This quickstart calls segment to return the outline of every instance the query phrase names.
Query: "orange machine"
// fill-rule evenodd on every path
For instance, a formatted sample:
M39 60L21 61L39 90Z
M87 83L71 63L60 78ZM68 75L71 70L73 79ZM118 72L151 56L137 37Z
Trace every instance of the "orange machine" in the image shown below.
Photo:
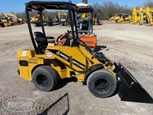
M97 42L97 36L93 33L89 34L91 33L87 34L79 34L80 40L84 41L86 44L88 46L94 50L96 50Z
M84 34L80 33L78 33L80 40L84 41L86 44L86 45L90 47L91 49L96 50L97 42L97 37L94 33L90 34L91 33L87 34L82 33ZM72 37L71 32L70 32L66 35L67 34L63 34L59 35L56 41L59 46L63 46L66 41L67 37L66 38L67 35Z
M96 50L97 44L97 37L93 32L93 18L94 8L89 4L81 3L79 3L77 4L78 8L77 20L78 26L78 33L80 40L84 41L86 44L88 46L94 50Z
M78 5L77 3L78 8L77 21L78 27L77 31L78 29L78 35L81 41L82 40L84 43L85 41L85 44L95 51L97 46L97 38L96 34L93 33L93 12L94 10L92 6L88 4L83 3L79 3ZM58 45L62 46L65 43L66 39L65 34L61 35L57 38L57 41L56 41ZM71 36L70 33L69 35Z

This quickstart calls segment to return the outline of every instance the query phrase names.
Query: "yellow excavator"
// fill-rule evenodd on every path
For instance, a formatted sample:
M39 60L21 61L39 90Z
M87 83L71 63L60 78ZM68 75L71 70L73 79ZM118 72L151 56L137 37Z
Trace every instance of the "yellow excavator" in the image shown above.
M144 24L145 21L146 23L146 18L147 18L146 14L146 10L144 8L140 7L139 10L139 23L140 25Z
M153 24L153 8L151 8L147 7L146 9L146 13L148 24L152 26Z
M3 14L6 18L10 18L10 20L15 24L13 25L18 24L22 24L26 23L25 19L21 18L18 18L15 14L3 13Z
M135 7L132 12L132 23L134 24L138 23L139 19L139 14L140 16L139 11L139 9L138 11Z
M153 9L148 7L144 8L140 7L138 10L135 8L133 9L132 16L132 20L133 24L140 23L138 24L143 25L145 23L151 25L153 25L153 18L152 20L153 16Z

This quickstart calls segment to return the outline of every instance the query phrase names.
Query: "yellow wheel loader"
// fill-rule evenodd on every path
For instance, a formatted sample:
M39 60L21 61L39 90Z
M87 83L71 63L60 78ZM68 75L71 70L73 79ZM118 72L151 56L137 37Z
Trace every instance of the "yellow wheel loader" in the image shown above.
M84 42L79 39L77 30L76 13L78 9L76 5L69 2L51 1L31 1L26 4L26 16L30 37L33 45L33 49L25 49L17 51L18 61L18 72L20 76L24 79L28 81L32 81L36 88L42 91L49 91L54 89L59 79L69 78L74 77L77 81L81 82L85 85L87 85L90 92L95 96L100 98L104 98L112 96L117 91L122 101L127 101L142 102L149 103L153 103L153 99L139 83L129 72L122 64L117 64L113 61L105 57L104 53L98 52L93 52ZM36 10L41 16L44 9L51 10L67 10L70 18L70 25L71 29L67 31L67 32L64 36L66 39L61 47L57 43L57 41L50 36L46 36L44 26L42 26L42 31L37 31L33 33L29 18L29 11Z

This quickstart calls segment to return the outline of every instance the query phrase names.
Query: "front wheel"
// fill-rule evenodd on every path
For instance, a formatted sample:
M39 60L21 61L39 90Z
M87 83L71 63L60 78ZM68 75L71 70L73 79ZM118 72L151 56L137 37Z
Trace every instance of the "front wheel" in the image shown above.
M115 91L117 86L117 82L116 78L112 73L105 69L99 69L101 70L97 70L90 74L87 80L87 85L89 90L93 95L97 97L102 98L110 97Z
M57 72L52 67L48 66L39 66L39 67L35 69L32 75L32 81L35 87L40 90L43 91L49 91L53 89L56 85L58 81L59 77Z

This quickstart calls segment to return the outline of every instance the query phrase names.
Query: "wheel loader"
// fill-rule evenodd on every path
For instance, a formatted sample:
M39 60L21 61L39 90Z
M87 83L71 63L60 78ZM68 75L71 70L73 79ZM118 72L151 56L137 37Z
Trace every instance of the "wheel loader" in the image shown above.
M153 99L147 92L132 75L121 63L117 63L112 60L108 59L103 53L99 52L94 52L82 41L79 38L76 19L76 12L78 11L78 7L74 4L70 2L50 1L31 1L26 4L26 9L25 7L27 23L30 36L33 47L32 49L26 48L28 49L17 50L18 62L18 72L20 76L24 79L28 81L32 81L32 82L36 88L42 91L49 91L53 90L56 86L59 79L71 78L74 77L78 81L83 83L81 84L87 85L90 92L95 96L101 98L106 98L112 96L117 91L122 101L140 102L147 103L153 103ZM67 31L64 36L66 40L62 46L58 45L54 37L46 35L44 26L42 26L42 31L37 31L33 32L32 29L29 18L29 12L36 10L41 16L44 9L51 10L67 10L70 18L70 25L71 29Z

